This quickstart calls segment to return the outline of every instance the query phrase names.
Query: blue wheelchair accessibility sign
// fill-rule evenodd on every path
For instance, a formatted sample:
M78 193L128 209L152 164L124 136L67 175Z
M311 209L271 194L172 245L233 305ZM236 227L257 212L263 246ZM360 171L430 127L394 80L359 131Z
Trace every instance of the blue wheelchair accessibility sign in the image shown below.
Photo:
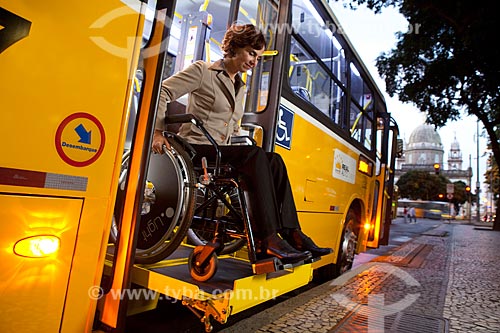
M294 112L282 105L280 105L276 133L276 144L287 149L290 149L291 145L292 132L294 116Z

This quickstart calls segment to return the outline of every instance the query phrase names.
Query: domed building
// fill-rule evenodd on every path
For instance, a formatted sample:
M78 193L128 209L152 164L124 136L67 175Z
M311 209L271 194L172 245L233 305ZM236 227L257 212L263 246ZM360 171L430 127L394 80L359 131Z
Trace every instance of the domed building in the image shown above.
M472 176L472 171L470 167L464 170L462 156L459 143L455 137L451 145L448 155L448 160L444 164L444 149L440 136L432 125L422 124L415 129L411 134L408 142L404 144L404 155L396 161L395 183L401 175L411 170L416 170L427 171L430 173L435 173L434 165L439 164L441 174L449 179L452 183L458 181L462 181L466 184L470 184L470 179Z
M432 166L436 163L442 164L444 151L440 136L431 125L423 124L416 128L411 134L405 152L405 165Z

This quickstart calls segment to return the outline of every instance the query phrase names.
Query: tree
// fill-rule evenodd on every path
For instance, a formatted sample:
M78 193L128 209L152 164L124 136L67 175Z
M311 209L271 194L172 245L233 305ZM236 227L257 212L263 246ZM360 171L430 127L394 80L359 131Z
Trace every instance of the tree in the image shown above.
M411 28L406 32L399 32L396 48L384 53L377 58L378 73L385 79L387 92L391 96L397 95L401 101L414 103L422 112L426 113L426 122L442 128L449 120L459 119L464 115L474 115L483 125L488 136L495 161L500 166L500 151L498 126L500 125L500 48L494 46L498 39L497 10L497 2L484 0L470 1L466 0L448 1L422 0L343 0L353 8L365 4L377 13L385 7L392 6L399 9L400 13L407 19ZM500 208L497 200L497 209L494 230L500 230Z
M460 208L464 203L468 201L470 193L471 192L467 193L466 188L467 185L462 181L458 181L453 183L454 185L454 189L453 198L451 201L453 204L456 212L459 212ZM471 197L471 200L473 203L472 199Z
M416 200L445 201L446 188L446 184L449 183L448 179L441 175L429 174L429 172L423 171L409 171L400 177L396 184L398 186L400 197ZM444 198L439 198L439 194L444 195Z

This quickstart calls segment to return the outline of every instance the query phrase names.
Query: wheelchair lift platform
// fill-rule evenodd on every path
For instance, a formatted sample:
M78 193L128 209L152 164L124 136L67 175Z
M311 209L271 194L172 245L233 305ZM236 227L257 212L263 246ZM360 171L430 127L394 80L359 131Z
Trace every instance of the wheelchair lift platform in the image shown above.
M254 275L251 264L248 260L229 255L218 256L218 272L208 281L204 282L196 281L191 277L188 266L188 256L194 248L184 245L178 248L168 259L152 265L134 265L132 272L132 282L138 285L161 294L160 299L179 300L197 315L205 325L205 329L208 333L212 328L210 323L211 317L224 325L229 316L250 308L305 285L311 281L313 271L311 265L312 261L304 262L293 265L283 265L281 270L271 273Z

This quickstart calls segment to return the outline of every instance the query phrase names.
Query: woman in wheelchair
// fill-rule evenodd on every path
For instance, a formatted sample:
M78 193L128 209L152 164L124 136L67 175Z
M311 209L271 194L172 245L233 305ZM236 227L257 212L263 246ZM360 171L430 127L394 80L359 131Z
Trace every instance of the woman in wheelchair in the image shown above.
M160 94L160 99L152 148L155 153L163 153L163 146L171 148L163 133L167 103L175 100L185 94L189 94L187 112L196 115L219 146L223 162L231 165L245 184L249 199L248 206L253 235L256 241L255 247L257 258L276 257L284 263L292 263L332 253L332 249L319 247L301 231L285 164L278 154L265 151L257 146L229 146L231 135L239 133L238 121L244 116L242 102L246 87L239 74L254 68L265 50L266 43L263 34L252 25L247 25L232 25L225 34L221 47L224 53L224 58L211 64L201 61L197 61L184 70L170 77L163 82ZM209 160L215 160L215 150L203 132L192 123L182 123L178 134L192 145L198 156L203 156Z

